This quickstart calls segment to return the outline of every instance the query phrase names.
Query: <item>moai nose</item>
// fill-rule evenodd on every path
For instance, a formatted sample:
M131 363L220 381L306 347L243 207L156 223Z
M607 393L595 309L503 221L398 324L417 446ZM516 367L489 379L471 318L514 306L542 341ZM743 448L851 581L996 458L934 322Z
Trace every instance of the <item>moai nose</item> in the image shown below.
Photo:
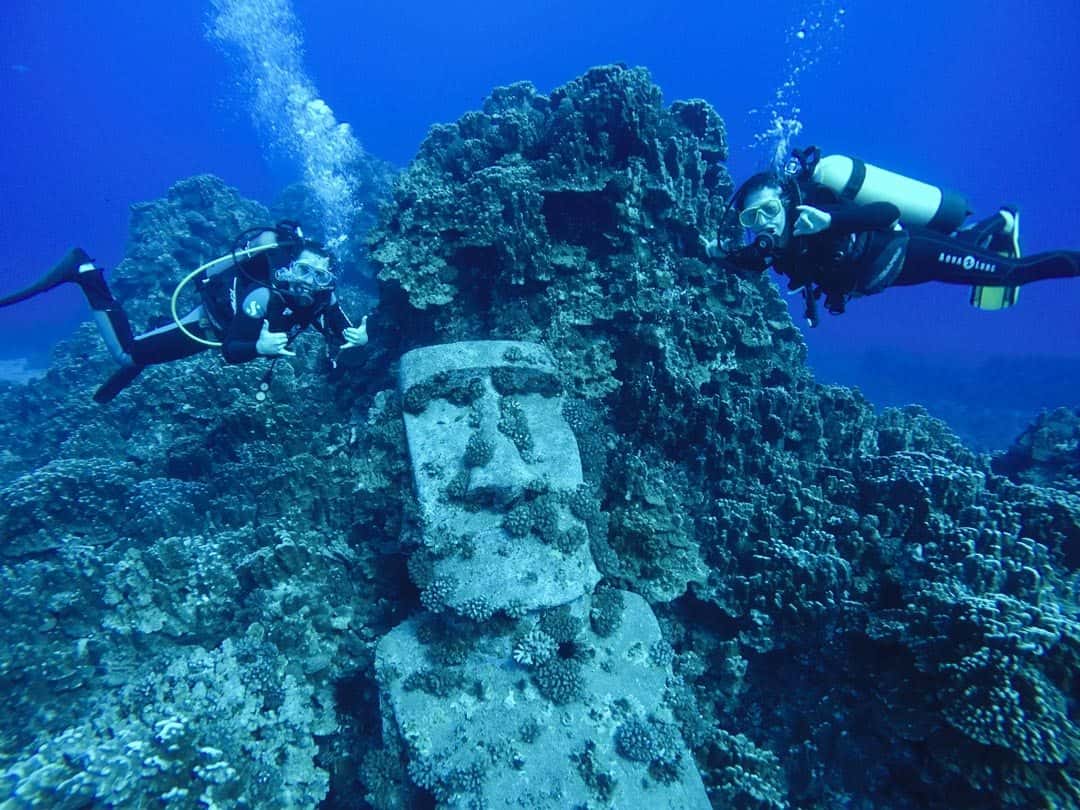
M488 383L487 394L474 404L479 416L478 436L493 449L487 462L471 468L466 497L475 503L489 504L497 508L504 508L520 498L528 485L538 477L530 468L509 436L500 429L502 406L506 404Z
M467 499L487 502L503 509L520 498L538 476L523 460L514 444L493 425L484 425L483 436L492 442L494 448L491 458L485 465L472 468L467 489Z

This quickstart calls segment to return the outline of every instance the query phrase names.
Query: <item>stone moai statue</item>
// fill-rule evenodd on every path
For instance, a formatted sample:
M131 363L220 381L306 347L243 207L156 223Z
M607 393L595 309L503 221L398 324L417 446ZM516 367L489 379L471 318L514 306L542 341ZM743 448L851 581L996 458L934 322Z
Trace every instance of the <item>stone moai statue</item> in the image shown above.
M710 807L703 785L664 697L673 655L648 604L637 594L596 586L600 578L592 559L580 504L582 476L576 441L562 414L562 393L551 354L539 345L505 341L454 343L411 351L402 358L400 376L403 407L423 537L408 566L428 612L405 621L379 642L376 659L387 744L405 749L410 780L447 808L518 808L623 807L691 810Z
M562 391L550 353L539 345L504 341L480 341L437 346L411 351L401 359L400 377L407 436L425 544L414 567L431 568L424 601L429 609L449 608L470 618L483 619L500 609L529 610L567 603L591 591L600 578L590 554L585 525L572 514L565 501L583 482L576 440L562 414Z

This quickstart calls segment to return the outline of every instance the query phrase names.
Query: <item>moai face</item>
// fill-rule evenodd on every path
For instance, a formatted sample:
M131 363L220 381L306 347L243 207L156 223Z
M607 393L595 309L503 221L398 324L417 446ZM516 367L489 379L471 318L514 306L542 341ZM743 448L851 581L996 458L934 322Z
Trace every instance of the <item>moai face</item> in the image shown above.
M598 579L582 526L563 505L559 494L573 492L583 481L576 439L562 415L562 395L553 359L540 345L505 341L479 341L430 347L409 352L402 358L400 375L407 436L423 524L425 549L449 606L460 609L470 601L485 600L493 610L515 602L527 607L564 603L589 591ZM463 612L485 613L485 606Z

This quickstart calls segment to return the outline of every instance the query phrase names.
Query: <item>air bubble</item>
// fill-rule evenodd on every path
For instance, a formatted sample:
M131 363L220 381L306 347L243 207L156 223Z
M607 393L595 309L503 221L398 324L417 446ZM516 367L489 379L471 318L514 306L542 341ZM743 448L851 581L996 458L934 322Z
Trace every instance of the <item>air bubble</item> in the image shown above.
M791 24L786 31L786 38L789 48L783 81L776 86L775 97L767 107L759 111L767 116L768 122L753 138L753 148L767 150L769 162L776 168L780 167L790 154L792 142L802 131L798 101L800 85L811 77L811 69L823 58L835 53L839 48L839 38L844 30L843 16L846 12L846 8L835 0L812 0L803 7L807 13L799 18L798 24Z
M348 124L337 122L332 109L320 96L303 65L303 33L289 0L212 0L213 14L206 36L232 55L242 75L241 86L252 90L251 115L258 129L298 164L305 182L322 206L326 243L331 244L344 242L359 211L356 182L352 174L352 165L363 156L363 150Z

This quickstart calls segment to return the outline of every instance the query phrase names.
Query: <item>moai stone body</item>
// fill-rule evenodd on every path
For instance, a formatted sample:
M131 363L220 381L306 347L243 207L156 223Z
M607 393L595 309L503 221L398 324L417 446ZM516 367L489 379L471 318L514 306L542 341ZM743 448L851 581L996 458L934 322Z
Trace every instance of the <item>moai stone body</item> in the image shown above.
M411 780L446 808L503 807L535 808L614 807L694 810L710 806L692 756L687 750L664 698L673 656L646 601L636 594L595 586L600 578L592 559L585 525L566 506L583 481L576 441L562 414L561 390L550 353L536 344L494 341L451 344L416 350L402 357L400 378L407 436L420 512L422 542L409 564L428 611L401 624L379 642L376 658L388 744L405 746Z
M478 639L463 664L449 672L433 664L438 644L423 644L423 618L411 619L394 629L378 645L376 665L385 702L395 721L388 734L398 736L410 755L410 775L447 808L497 807L559 810L578 807L648 808L652 810L707 810L710 806L701 778L664 700L666 682L672 677L669 651L652 610L640 595L610 590L601 597L585 596L565 608L552 624L565 627L567 617L579 629L572 640L547 644L544 617L525 617L513 633ZM602 626L591 620L598 612L607 612ZM456 678L455 689L445 690L445 685Z

